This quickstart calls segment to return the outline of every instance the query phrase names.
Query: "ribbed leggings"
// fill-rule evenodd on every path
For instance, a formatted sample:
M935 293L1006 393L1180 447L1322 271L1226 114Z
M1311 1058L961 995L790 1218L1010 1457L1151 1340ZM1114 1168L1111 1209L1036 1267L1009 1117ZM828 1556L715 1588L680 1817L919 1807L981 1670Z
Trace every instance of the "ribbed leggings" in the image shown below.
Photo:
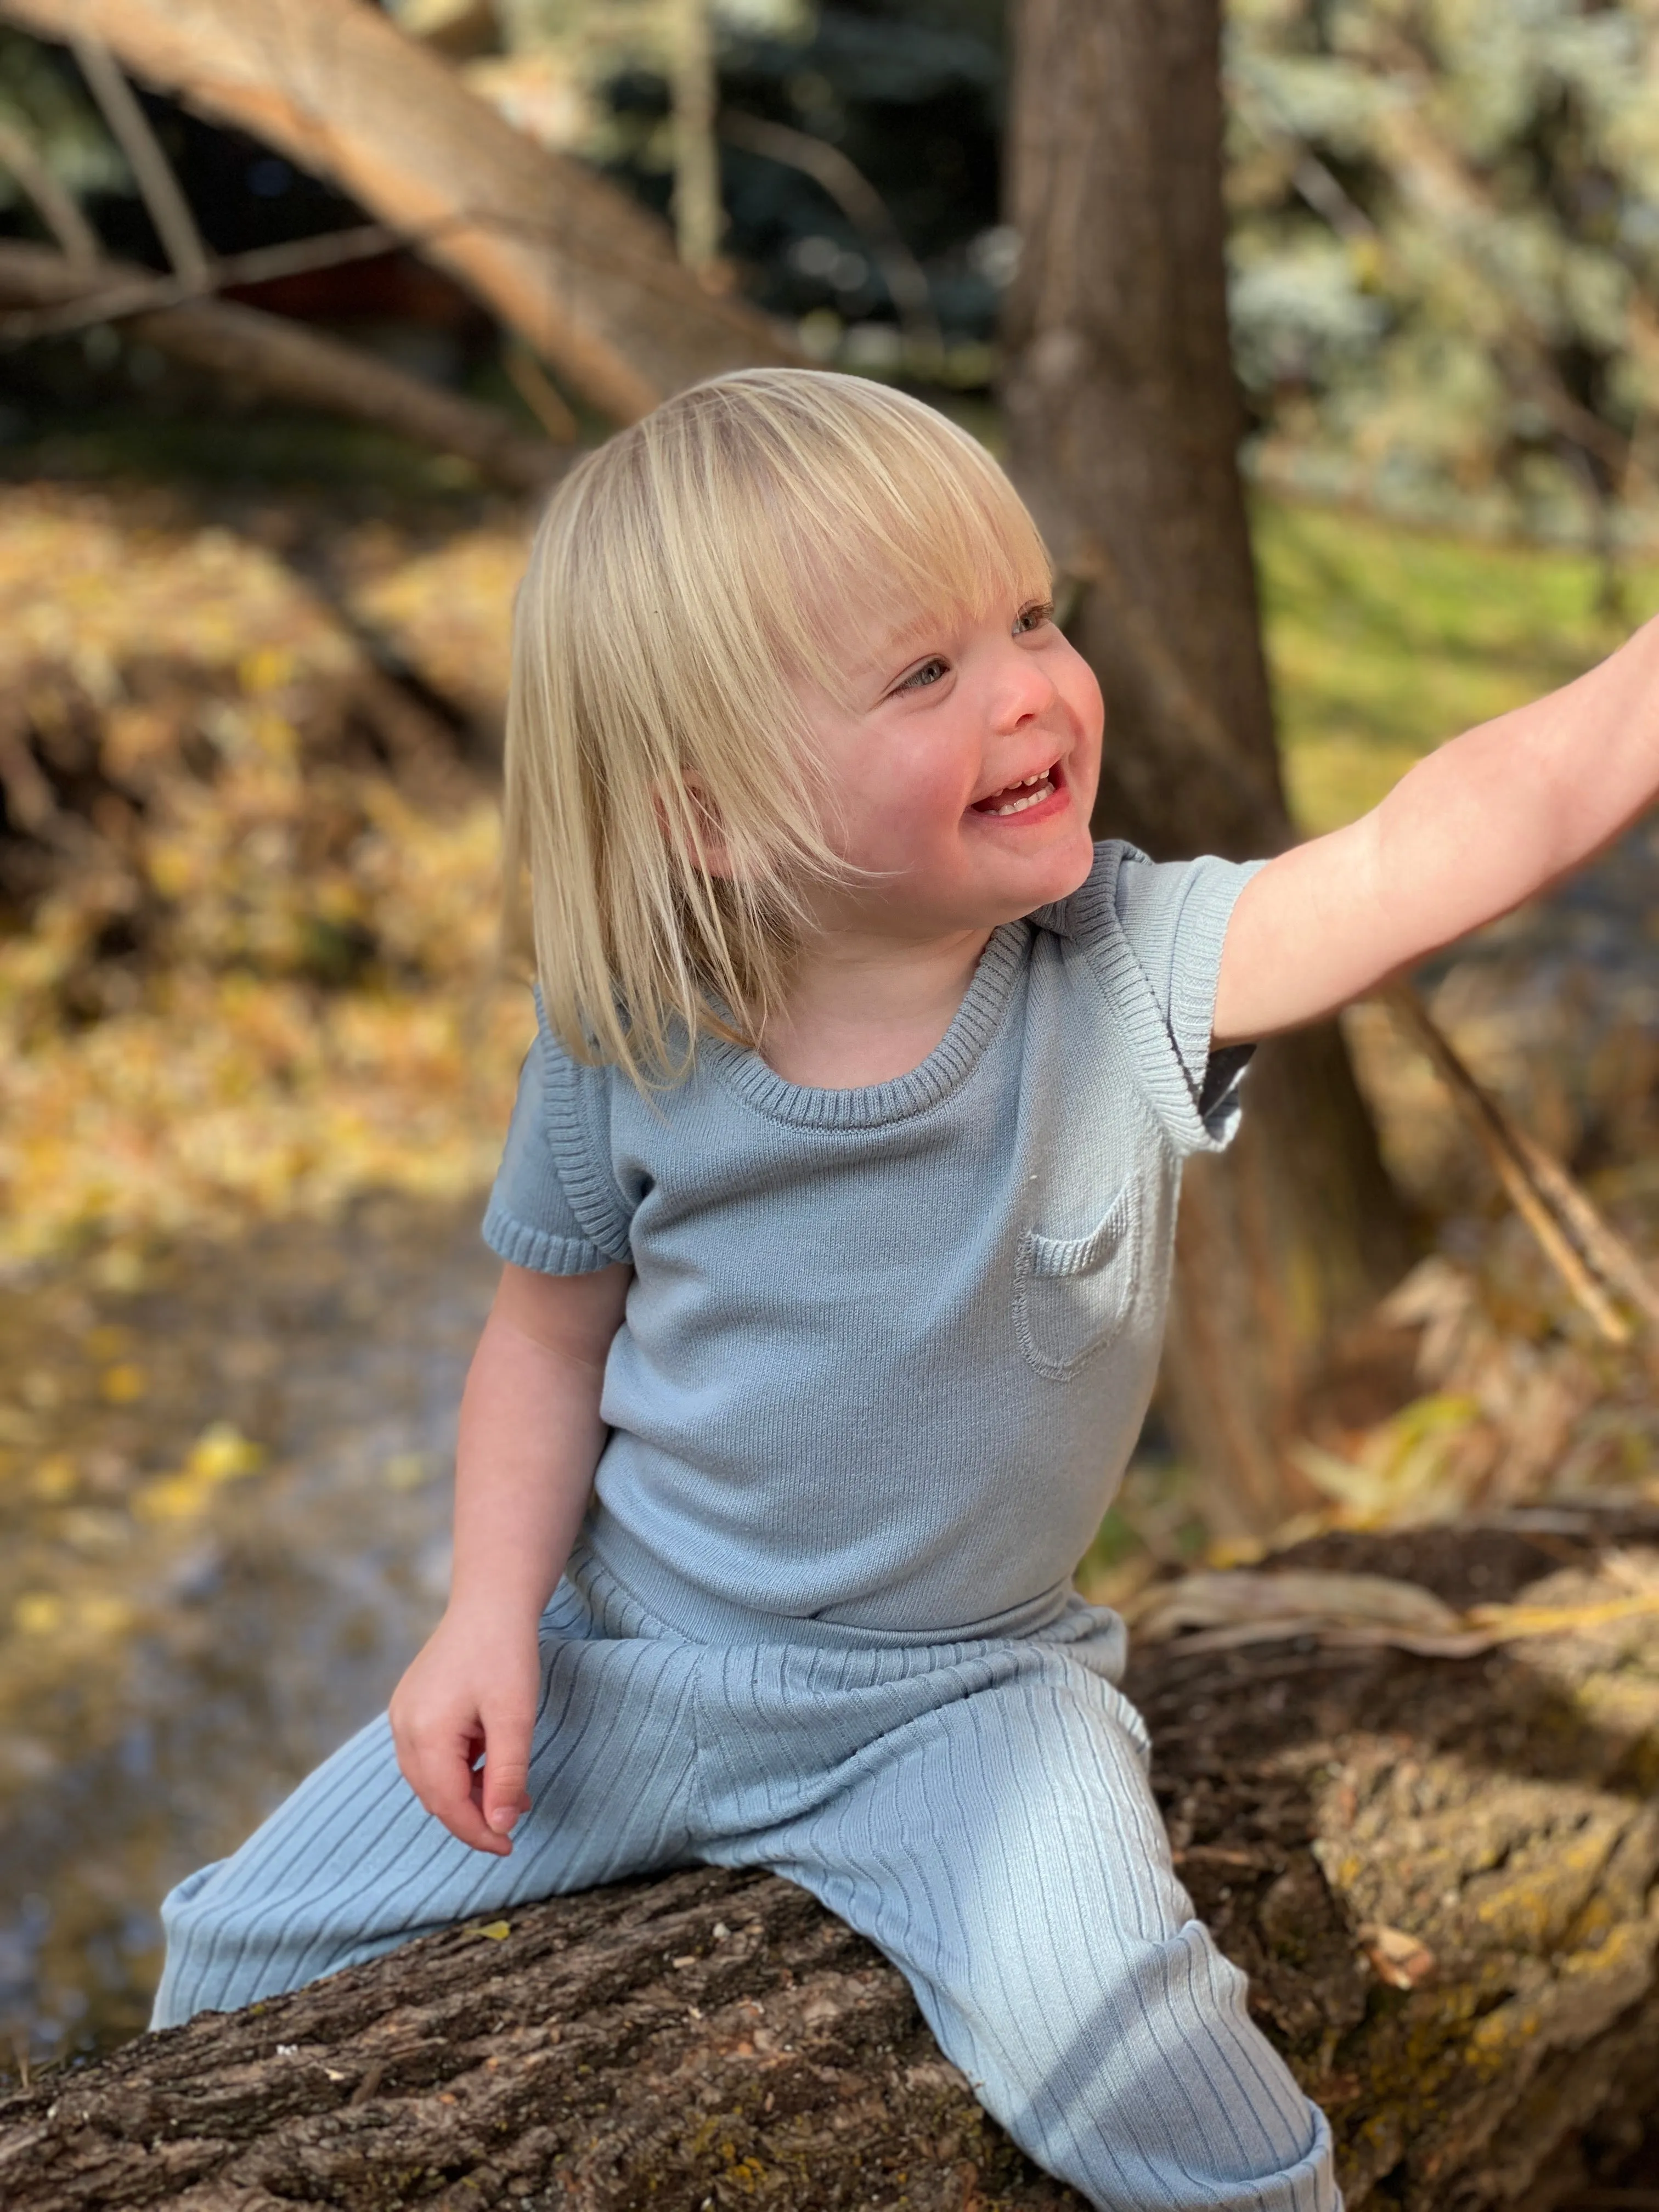
M890 1956L908 1978L936 2038L990 2112L1034 2159L1111 2212L1337 2212L1328 2128L1245 2014L1243 1977L1219 1956L1177 1880L1147 1780L1145 1725L1116 1686L1124 1643L1117 1617L1075 1601L1042 1632L937 1643L755 1615L749 1641L678 1632L586 1556L557 1591L543 1620L543 1686L526 1814L506 1859L474 1853L422 1809L399 1774L385 1717L360 1732L305 1782L234 1856L188 1876L165 1900L167 1957L152 2023L158 2027L290 1989L460 1919L689 1862L772 1869L801 1885Z

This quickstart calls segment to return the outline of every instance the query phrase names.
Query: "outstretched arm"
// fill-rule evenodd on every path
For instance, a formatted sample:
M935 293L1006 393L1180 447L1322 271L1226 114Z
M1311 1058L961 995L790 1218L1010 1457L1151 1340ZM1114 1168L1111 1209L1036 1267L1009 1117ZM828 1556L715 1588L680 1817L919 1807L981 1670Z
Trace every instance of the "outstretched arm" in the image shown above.
M457 1462L454 1560L450 1600L441 1622L394 1692L389 1711L401 1770L423 1805L465 1844L500 1855L510 1851L508 1832L529 1803L526 1788L539 1683L538 1622L560 1574L586 1508L605 1433L599 1409L605 1360L622 1316L630 1269L619 1264L574 1278L542 1275L507 1264L471 1367L462 1403Z
M1646 624L1607 660L1559 691L1466 732L1417 764L1376 808L1352 825L1285 852L1248 884L1234 911L1223 951L1213 1030L1217 1043L1248 1042L1323 1018L1431 952L1511 908L1572 871L1616 837L1659 798L1659 619Z

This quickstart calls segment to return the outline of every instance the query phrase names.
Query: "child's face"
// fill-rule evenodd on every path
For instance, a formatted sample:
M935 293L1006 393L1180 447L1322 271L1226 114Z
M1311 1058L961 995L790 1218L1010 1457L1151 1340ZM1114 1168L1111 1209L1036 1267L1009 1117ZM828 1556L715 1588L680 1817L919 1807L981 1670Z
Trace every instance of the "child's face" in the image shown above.
M994 927L1078 889L1093 860L1089 821L1098 775L1104 707L1095 676L1038 603L994 605L979 617L923 619L872 641L867 629L848 636L842 662L852 676L850 708L819 696L811 713L835 801L828 836L843 857L879 879L834 892L819 909L827 927L863 927L905 938Z

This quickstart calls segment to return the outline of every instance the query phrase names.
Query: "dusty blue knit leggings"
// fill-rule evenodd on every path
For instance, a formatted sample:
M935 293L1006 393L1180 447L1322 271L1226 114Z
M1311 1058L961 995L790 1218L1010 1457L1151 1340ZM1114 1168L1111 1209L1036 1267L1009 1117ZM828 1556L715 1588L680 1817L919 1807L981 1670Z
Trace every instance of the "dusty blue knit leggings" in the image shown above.
M690 1635L666 1625L589 1558L562 1584L544 1620L544 1682L526 1815L506 1860L471 1851L422 1809L399 1775L385 1718L362 1731L309 1778L234 1856L191 1875L163 1905L169 1946L155 2026L288 1990L454 1921L686 1862L775 1869L871 1939L905 1972L938 2040L989 2110L1035 2160L1110 2212L1335 2212L1328 2125L1246 2016L1242 1976L1218 1954L1176 1879L1146 1778L1145 1728L1115 1686L1124 1645L1116 1616L1074 1601L1041 1633L937 1643L793 1621L787 1643L750 1614L749 1640Z

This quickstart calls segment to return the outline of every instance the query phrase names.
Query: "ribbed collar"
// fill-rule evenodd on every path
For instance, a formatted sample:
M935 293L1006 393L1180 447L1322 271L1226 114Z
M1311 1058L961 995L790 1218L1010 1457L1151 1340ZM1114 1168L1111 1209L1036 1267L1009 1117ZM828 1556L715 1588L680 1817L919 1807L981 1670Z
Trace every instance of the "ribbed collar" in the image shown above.
M881 1084L845 1089L795 1085L773 1070L757 1053L721 1039L708 1039L699 1052L723 1082L751 1106L774 1118L799 1126L819 1127L867 1127L894 1122L921 1112L942 1101L969 1075L999 1027L1026 959L1030 937L1027 921L1001 925L989 938L953 1021L939 1044L917 1068Z

